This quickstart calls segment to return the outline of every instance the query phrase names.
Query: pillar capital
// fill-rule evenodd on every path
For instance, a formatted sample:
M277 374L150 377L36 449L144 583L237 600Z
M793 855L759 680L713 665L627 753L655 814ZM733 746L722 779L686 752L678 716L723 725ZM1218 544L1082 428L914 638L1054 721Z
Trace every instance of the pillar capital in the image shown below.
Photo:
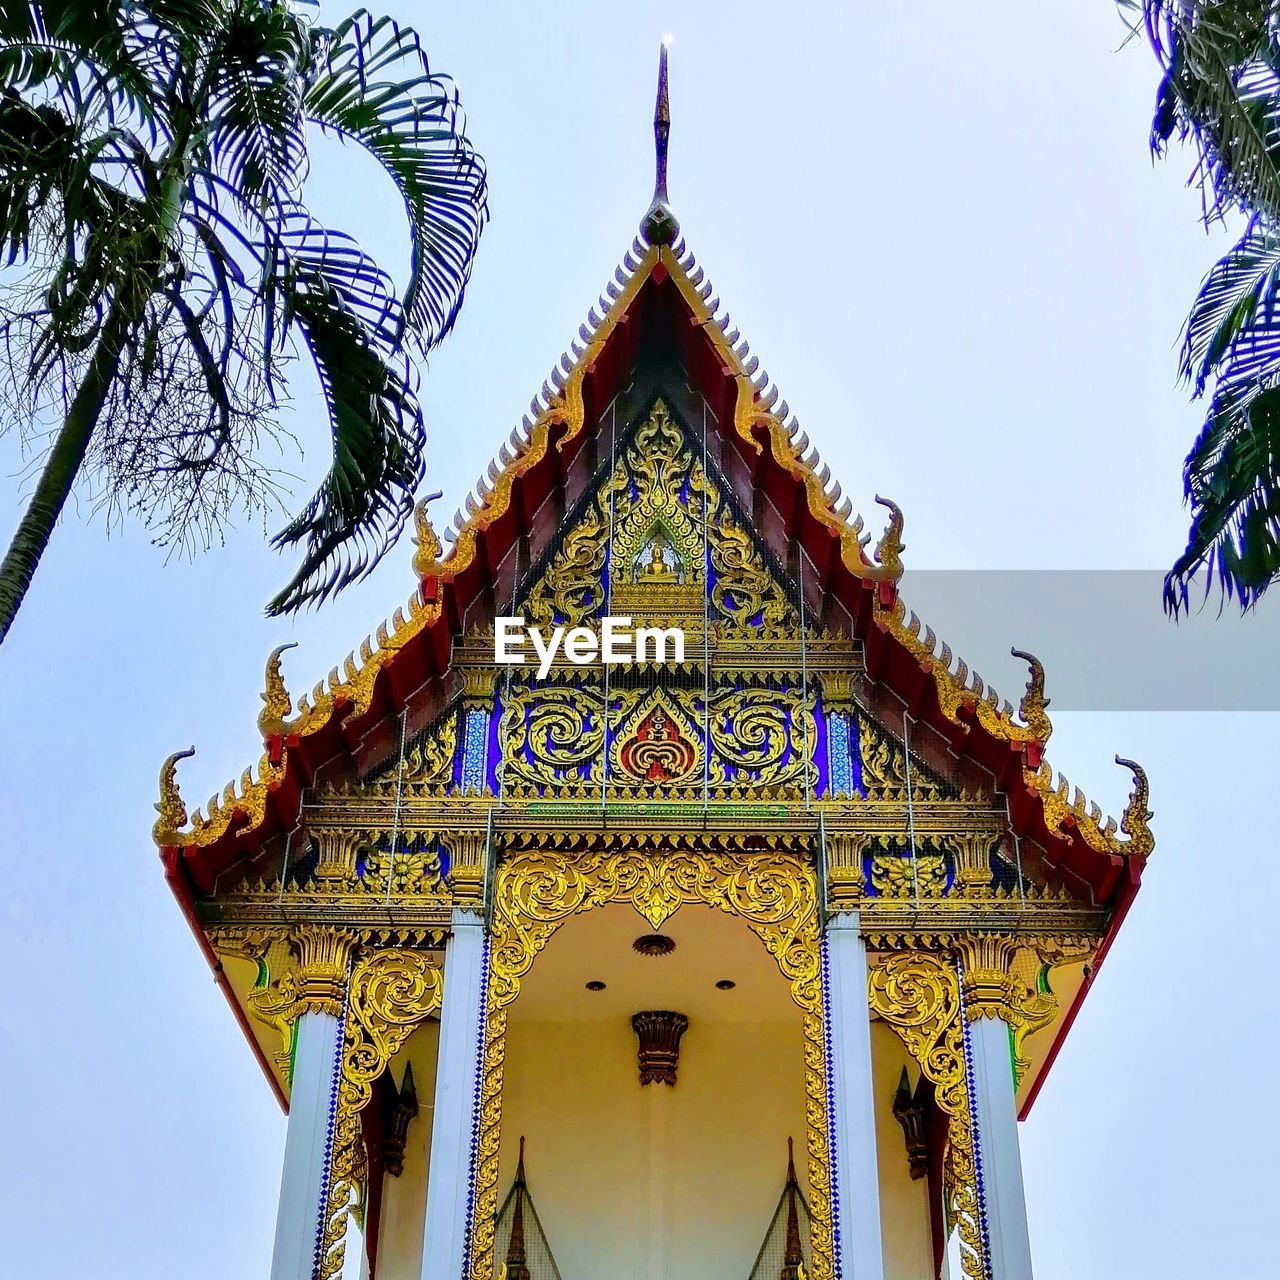
M852 670L814 672L814 677L821 690L825 708L829 711L848 714L855 711L854 690L857 677Z
M967 1020L974 1022L991 1017L1003 1021L1012 1033L1015 1075L1020 1082L1028 1064L1022 1049L1028 1036L1051 1023L1060 1009L1056 995L1039 977L1054 965L1089 958L1096 943L1087 938L1043 938L994 933L961 934L953 941L962 966L962 989Z
M863 855L870 844L871 838L869 834L827 830L825 837L825 848L828 903L833 910L854 910L861 902L864 891Z
M957 893L967 896L982 896L991 894L993 878L991 864L991 854L1001 838L1000 831L985 832L960 832L951 837L956 861L955 885Z
M320 926L304 926L293 930L291 943L298 958L296 977L297 1006L294 1014L305 1012L324 1012L338 1017L342 1012L349 959L358 939L353 932Z
M346 829L318 826L312 832L316 842L318 854L313 876L318 885L338 889L355 881L357 852L363 837L360 833Z
M1018 1003L1023 985L1015 975L1013 965L1020 943L1012 934L961 934L954 942L962 963L962 990L968 1019L972 1021L987 1017L999 1017L1011 1023L1013 1019L1013 1007Z
M462 693L464 707L491 710L493 706L497 676L493 666L462 666L458 672Z
M450 856L449 882L456 907L475 908L482 906L487 846L487 839L484 831L457 831L445 837Z

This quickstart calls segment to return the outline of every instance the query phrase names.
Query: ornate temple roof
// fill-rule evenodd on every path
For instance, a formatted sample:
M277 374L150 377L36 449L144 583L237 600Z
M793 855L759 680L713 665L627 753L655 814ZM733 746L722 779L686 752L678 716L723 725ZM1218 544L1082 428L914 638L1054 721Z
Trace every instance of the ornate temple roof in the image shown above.
M751 484L787 515L786 537L800 541L821 579L814 586L838 600L852 619L870 677L892 689L914 719L938 732L958 758L982 767L1007 797L1011 827L1040 846L1063 881L1112 914L1099 963L1132 900L1153 845L1145 774L1135 763L1119 760L1134 777L1131 799L1118 825L1051 769L1043 755L1051 730L1041 664L1028 654L1029 681L1015 713L901 601L904 516L893 501L877 497L889 517L873 553L863 523L729 315L682 237L665 190L666 139L670 126L664 49L656 120L658 181L640 232L561 358L440 539L420 503L417 514L416 589L400 609L295 707L281 674L282 646L269 656L258 728L263 748L259 763L189 816L175 780L179 752L163 764L154 834L170 885L208 951L193 911L196 899L217 894L220 881L244 875L265 847L295 829L303 796L322 774L359 773L386 754L398 719L407 708L411 732L423 722L414 695L445 674L469 608L491 590L494 569L530 531L536 511L563 484L567 467L602 421L603 412L622 388L647 342L661 332L710 411L709 428L750 473Z

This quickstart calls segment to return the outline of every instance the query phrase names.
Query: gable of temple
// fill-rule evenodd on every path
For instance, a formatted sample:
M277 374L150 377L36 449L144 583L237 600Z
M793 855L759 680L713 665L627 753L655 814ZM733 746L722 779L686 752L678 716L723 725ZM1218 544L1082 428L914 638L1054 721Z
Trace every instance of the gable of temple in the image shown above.
M671 639L651 640L644 659L624 667L573 663L560 651L546 678L538 676L536 654L518 666L492 667L494 624L476 627L455 647L461 664L474 663L471 699L461 693L404 754L343 791L419 800L432 795L489 794L510 805L543 801L759 803L846 798L903 799L909 772L904 745L867 710L855 711L848 692L862 668L860 646L848 636L822 628L802 602L802 592L752 526L698 437L658 398L618 435L560 532L518 584L512 614L539 628L597 627L604 616L624 617L633 629L681 632L683 659L677 662ZM918 760L912 796L928 802L958 793Z
M1037 662L1015 713L907 609L900 595L903 518L895 505L873 554L869 535L731 322L683 241L663 237L636 244L530 410L441 541L420 508L415 591L405 607L294 707L278 649L267 662L259 765L189 818L176 783L177 755L164 765L155 833L170 884L210 954L212 933L337 904L360 928L379 901L393 930L408 921L420 938L442 937L451 903L483 899L503 851L544 843L587 848L600 830L619 823L648 848L689 840L693 825L714 822L730 846L749 849L767 836L815 861L831 907L862 903L864 919L893 933L892 903L932 900L963 913L965 896L1065 912L1059 931L1094 934L1101 957L1135 892L1152 845L1142 771L1119 828L1048 768L1044 675ZM531 667L494 666L494 619L518 615L537 628L597 626L604 615L684 633L684 657L617 667L556 661L542 681ZM1027 1079L1032 1093L1057 1045L1056 1029ZM265 1062L272 1059L260 1029L250 1033ZM241 1017L247 995L229 992Z

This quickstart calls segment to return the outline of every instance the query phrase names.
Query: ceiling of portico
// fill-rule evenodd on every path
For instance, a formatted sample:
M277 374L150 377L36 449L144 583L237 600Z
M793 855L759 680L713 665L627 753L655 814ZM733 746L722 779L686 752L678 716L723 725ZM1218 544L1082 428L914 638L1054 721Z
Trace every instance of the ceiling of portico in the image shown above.
M641 1009L673 1009L691 1018L730 1022L782 1022L799 1019L799 1010L791 1001L789 985L760 940L743 921L703 905L685 904L659 930L674 940L677 948L667 956L644 956L633 950L634 939L654 932L646 920L628 904L610 904L569 920L550 941L523 982L512 1018L542 1022L594 1022L627 1019ZM730 990L717 989L716 983L727 979L736 985ZM587 990L586 982L605 982L602 991Z

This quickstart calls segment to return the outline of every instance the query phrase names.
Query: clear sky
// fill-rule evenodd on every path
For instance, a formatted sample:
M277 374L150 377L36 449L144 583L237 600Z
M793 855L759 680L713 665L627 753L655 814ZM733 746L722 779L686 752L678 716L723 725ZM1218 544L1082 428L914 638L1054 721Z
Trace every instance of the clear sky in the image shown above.
M458 505L569 341L629 244L650 196L653 83L658 36L673 30L671 195L690 245L855 505L878 527L877 491L904 507L908 565L936 569L1160 569L1182 545L1179 464L1201 416L1174 384L1178 321L1223 240L1204 236L1185 158L1152 167L1146 137L1157 73L1144 46L1127 47L1111 0L1001 4L434 4L391 3L461 84L475 141L490 163L493 213L458 330L432 362L424 395L433 442L428 481ZM196 743L180 777L191 807L258 758L255 724L264 656L277 642L299 640L285 667L294 691L309 688L413 591L407 536L368 583L298 621L266 621L261 606L291 573L250 526L193 563L167 563L136 524L107 539L86 509L66 516L0 660L0 962L6 1000L0 1024L0 1197L8 1222L4 1273L42 1280L222 1280L267 1272L285 1123L165 886L150 835L158 765L169 751ZM1150 771L1158 845L1137 903L1021 1136L1038 1280L1182 1280L1274 1276L1274 1068L1280 1045L1273 1009L1275 714L1134 713L1115 708L1060 710L1049 758L1110 812L1122 809L1129 783L1112 754L1136 756ZM316 206L399 264L396 199L367 168L330 156L316 176ZM1007 646L1038 641L989 624L969 662L1015 695L1023 677ZM1068 617L1126 645L1095 593L1067 585L1040 630ZM326 445L313 392L302 386L295 405L308 490ZM0 444L0 536L17 522L19 455L12 440ZM1207 663L1195 674L1209 703L1222 671ZM1239 677L1251 664L1228 649L1220 660ZM1136 606L1155 619L1155 593Z

